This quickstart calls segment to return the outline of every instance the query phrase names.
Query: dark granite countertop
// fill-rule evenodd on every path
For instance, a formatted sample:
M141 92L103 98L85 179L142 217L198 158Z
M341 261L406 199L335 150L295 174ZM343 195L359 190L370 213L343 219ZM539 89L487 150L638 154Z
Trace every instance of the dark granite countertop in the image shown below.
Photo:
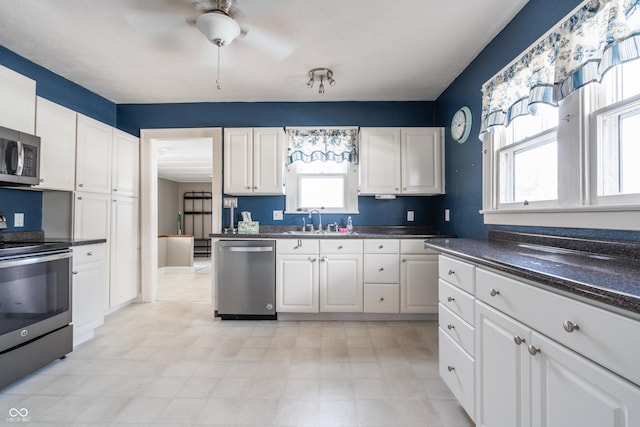
M275 239L425 239L449 237L454 237L449 235L438 234L434 228L427 226L423 227L419 226L354 226L354 233L328 232L302 232L299 226L261 226L259 234L213 233L209 236L214 238L235 239L252 239L256 238Z
M635 257L640 256L640 244L632 242L613 242L573 239L561 239L552 243L556 246L541 244L549 241L532 239L499 240L492 239L490 234L489 240L462 239L432 239L424 242L426 246L446 254L450 254L478 265L488 267L532 281L539 285L640 320L640 261ZM498 237L514 237L504 233L500 233Z

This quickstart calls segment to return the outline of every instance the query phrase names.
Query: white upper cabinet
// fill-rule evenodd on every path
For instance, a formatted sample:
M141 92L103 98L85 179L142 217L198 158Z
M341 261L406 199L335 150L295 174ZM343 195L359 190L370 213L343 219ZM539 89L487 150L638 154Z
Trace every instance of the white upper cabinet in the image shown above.
M401 139L401 133L399 128L362 128L360 134L360 194L399 194L401 190L401 159L400 155Z
M114 129L113 132L113 155L112 186L112 193L115 195L137 197L139 192L139 139L127 133Z
M283 178L285 146L285 135L282 128L231 128L224 131L224 193L229 194L284 194Z
M0 92L2 99L0 106L0 126L31 134L35 133L36 90L36 82L14 71L0 65Z
M41 138L40 166L40 184L36 188L66 191L73 191L75 183L76 128L76 112L37 96L36 111L36 135Z
M440 194L444 192L443 177L443 150L444 132L443 128L435 128L421 127L419 128L362 128L360 134L360 194L396 194L419 195Z
M76 178L76 190L108 194L111 193L112 153L112 140L113 138L112 127L78 113L77 122Z
M402 132L401 154L402 172L402 194L438 194L443 193L443 175L442 171L443 157L443 137L444 133L442 128L404 128Z

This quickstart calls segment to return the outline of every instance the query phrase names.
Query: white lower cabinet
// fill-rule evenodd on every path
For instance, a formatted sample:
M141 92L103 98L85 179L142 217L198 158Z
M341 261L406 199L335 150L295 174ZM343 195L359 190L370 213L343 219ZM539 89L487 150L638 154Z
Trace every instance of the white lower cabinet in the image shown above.
M319 250L319 241L315 239L278 239L276 243L276 312L317 313L319 309L319 270L318 266Z
M72 307L73 339L74 347L94 336L94 329L104 324L104 290L108 282L106 250L106 244L94 244L72 247L73 258L72 265L73 276L72 289Z
M113 197L112 202L111 227L111 243L110 247L111 253L109 299L109 308L113 308L130 301L138 296L138 199L126 197L118 198Z
M481 302L476 302L476 325L477 337L476 360L476 420L477 426L497 427L540 426L558 427L569 426L604 427L628 427L640 425L640 388L567 348Z
M320 312L363 312L362 253L355 254L321 254L320 259Z
M410 240L401 240L400 267L400 313L438 313L438 256L436 252L424 248L424 243L420 240Z

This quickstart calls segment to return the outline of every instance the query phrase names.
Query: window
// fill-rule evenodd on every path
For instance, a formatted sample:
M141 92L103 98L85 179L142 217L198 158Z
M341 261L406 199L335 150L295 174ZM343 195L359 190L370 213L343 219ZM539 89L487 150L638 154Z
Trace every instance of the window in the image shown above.
M317 209L324 213L357 213L358 206L357 189L357 167L348 162L315 161L310 163L295 162L288 166L286 184L286 211L292 213Z

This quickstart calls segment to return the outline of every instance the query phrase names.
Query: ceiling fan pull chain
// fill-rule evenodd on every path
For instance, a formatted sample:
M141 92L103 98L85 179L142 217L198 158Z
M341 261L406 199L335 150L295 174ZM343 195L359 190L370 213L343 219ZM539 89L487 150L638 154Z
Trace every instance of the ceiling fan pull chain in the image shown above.
M217 89L219 90L221 89L220 72L220 48L218 45L217 60L217 80L216 78Z

